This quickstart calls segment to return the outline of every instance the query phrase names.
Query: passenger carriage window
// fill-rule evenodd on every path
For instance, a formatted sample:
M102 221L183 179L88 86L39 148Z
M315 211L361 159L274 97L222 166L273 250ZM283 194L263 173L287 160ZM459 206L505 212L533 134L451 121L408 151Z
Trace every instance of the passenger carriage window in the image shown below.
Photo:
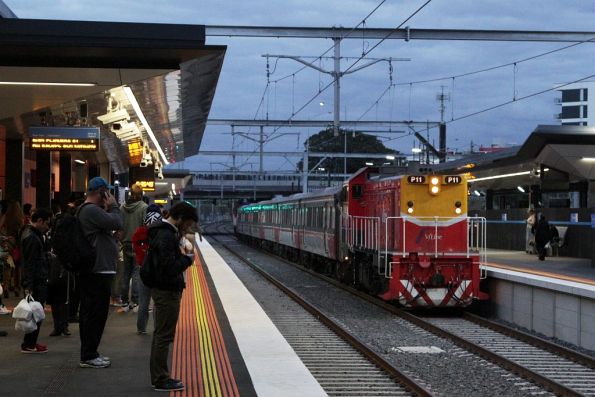
M363 186L361 185L353 185L352 188L352 198L355 199L361 198L363 193Z

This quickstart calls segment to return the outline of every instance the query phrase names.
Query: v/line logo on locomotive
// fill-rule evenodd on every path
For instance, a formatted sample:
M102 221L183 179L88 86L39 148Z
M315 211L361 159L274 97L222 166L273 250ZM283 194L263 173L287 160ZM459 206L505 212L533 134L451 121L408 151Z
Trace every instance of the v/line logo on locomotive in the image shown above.
M236 218L236 233L244 240L351 284L389 301L394 301L405 307L420 307L467 306L477 299L486 299L487 295L480 290L479 281L483 274L481 266L485 259L485 218L467 217L467 181L465 175L401 175L387 174L376 168L361 169L340 187L275 199L241 207Z

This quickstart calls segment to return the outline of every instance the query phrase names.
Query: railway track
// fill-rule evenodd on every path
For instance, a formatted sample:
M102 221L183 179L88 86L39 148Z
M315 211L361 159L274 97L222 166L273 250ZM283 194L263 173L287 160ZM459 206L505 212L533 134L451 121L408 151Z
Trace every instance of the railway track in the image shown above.
M354 336L314 306L300 297L265 271L247 259L233 248L221 241L220 236L226 233L206 233L237 258L255 270L306 310L300 316L271 314L271 319L279 329L299 357L329 396L424 396L434 395L422 384L386 361Z
M536 337L467 313L462 317L420 317L404 311L325 276L282 259L280 259L306 272L323 279L334 285L360 297L436 335L449 340L461 347L476 354L493 363L553 392L558 395L569 396L595 396L595 362L593 358Z

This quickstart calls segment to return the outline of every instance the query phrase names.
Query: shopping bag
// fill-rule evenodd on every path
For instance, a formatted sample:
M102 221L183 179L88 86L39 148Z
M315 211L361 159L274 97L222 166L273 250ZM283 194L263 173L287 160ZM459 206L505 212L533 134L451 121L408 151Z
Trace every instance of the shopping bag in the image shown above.
M33 332L37 329L37 325L33 318L29 319L31 320L27 320L17 319L17 320L15 324L15 330L20 331L22 331L27 334Z
M29 303L30 295L28 295L21 300L17 306L13 309L12 317L18 320L33 320L33 312Z
M45 312L43 307L40 302L34 301L30 301L29 304L31 308L33 314L33 318L36 323L41 321L45 319Z

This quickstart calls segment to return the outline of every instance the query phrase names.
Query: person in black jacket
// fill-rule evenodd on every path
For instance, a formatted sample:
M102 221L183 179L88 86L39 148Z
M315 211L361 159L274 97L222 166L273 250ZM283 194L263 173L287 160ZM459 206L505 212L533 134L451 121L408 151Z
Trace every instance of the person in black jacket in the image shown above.
M23 256L24 269L22 283L26 295L30 293L34 299L43 305L47 299L48 289L49 261L49 253L45 244L44 235L48 231L52 214L48 209L37 209L32 215L30 224L26 225L21 235L21 245ZM36 331L25 334L21 349L21 353L45 353L48 351L47 346L43 345L37 343L41 322L38 322Z
M185 287L184 272L193 262L193 249L195 242L192 236L188 233L195 229L198 218L196 210L190 203L181 202L174 205L170 211L167 219L153 223L149 228L149 243L150 259L153 261L157 282L150 292L154 302L155 326L151 348L150 365L151 381L157 391L167 391L184 390L183 381L171 378L168 366L169 345L174 341L175 331L179 315L182 292Z
M544 215L542 214L539 220L535 226L535 242L539 260L545 260L546 252L545 246L550 240L550 226Z

